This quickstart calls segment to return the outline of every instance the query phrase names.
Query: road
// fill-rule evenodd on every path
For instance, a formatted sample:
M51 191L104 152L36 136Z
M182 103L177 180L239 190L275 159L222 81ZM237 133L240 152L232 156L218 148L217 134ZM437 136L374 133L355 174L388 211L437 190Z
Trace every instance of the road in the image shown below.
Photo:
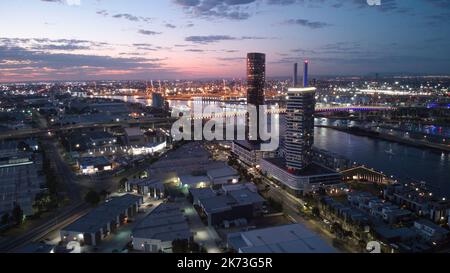
M36 128L20 130L12 131L0 132L0 139L19 138L29 137L32 136L45 135L49 133L53 134L57 132L73 130L79 129L94 128L99 128L120 126L124 126L141 124L164 123L171 123L171 121L174 121L173 118L150 118L150 119L122 121L118 122L96 123L97 124L91 123L79 124L71 125L67 125L55 128Z
M337 238L331 232L318 221L313 219L306 219L300 215L300 208L308 204L307 203L295 196L291 194L263 175L253 168L249 168L243 165L246 170L256 178L260 178L264 185L262 186L268 188L268 191L264 194L267 199L269 197L282 204L284 212L293 222L300 223L304 225L311 230L315 232L331 246L335 247L333 241ZM347 245L344 246L340 246L338 250L345 253L358 253L358 249L354 249ZM209 150L215 155L214 150ZM225 154L230 155L226 151Z
M29 231L25 234L19 237L15 238L11 238L4 240L0 243L0 253L14 252L14 250L26 245L31 242L42 240L46 235L71 223L75 221L89 212L90 208L87 204L80 204L82 205L71 206L63 210L55 217L49 220L43 224Z
M334 246L333 241L337 238L329 231L319 222L315 220L311 219L306 219L299 214L299 209L307 204L307 203L291 194L271 181L266 177L261 175L254 171L248 171L256 177L261 179L264 184L269 187L267 195L273 199L283 204L283 209L286 214L295 222L300 223L304 225L321 236L329 245ZM358 249L354 249L347 245L338 248L339 251L347 253L358 253Z
M62 208L58 211L56 216L42 224L28 231L24 234L18 237L12 238L8 238L0 242L0 252L10 252L31 242L39 240L49 233L65 226L73 222L88 212L90 208L83 201L80 194L80 189L76 182L76 177L68 165L64 161L58 149L56 141L53 139L44 139L42 142L43 148L46 151L51 164L55 171L59 181L63 183L72 205Z
M62 157L60 152L57 146L56 140L52 139L46 139L42 141L43 149L46 151L47 155L51 162L51 164L60 182L64 184L64 187L69 198L73 204L80 204L82 201L79 184L78 186L77 182L77 178L71 169L66 163Z
M114 122L98 123L88 123L71 125L67 125L56 128L46 129L48 128L37 128L5 132L0 134L0 139L28 137L34 135L39 135L63 131L87 128L94 128L113 127L123 125L128 126L126 125L153 123L166 122L170 124L176 120L170 116L166 118L145 118L137 120L127 120ZM337 106L321 107L316 108L316 112L354 111L385 111L394 110L394 107L378 106L359 106L355 105L350 107L339 107ZM278 113L284 113L287 109L281 109L277 110L272 110L269 112ZM209 119L211 116L206 116L202 115L198 117L193 115L194 118L203 119ZM245 112L240 112L232 113L231 115L245 115ZM223 113L221 114L217 114L218 117L222 116L223 117L230 115L229 113Z

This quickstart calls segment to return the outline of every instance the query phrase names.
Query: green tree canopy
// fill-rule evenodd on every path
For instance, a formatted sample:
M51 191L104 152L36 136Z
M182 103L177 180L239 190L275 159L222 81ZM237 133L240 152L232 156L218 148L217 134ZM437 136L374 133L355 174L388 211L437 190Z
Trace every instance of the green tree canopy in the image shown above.
M101 200L101 197L99 193L94 190L90 190L85 196L85 201L90 204L90 205L95 206L99 204Z
M6 225L9 221L10 215L9 217L9 213L6 213L2 215L1 219L1 223L2 225Z
M12 213L13 220L19 225L22 224L23 220L23 218L24 214L22 209L21 209L20 205L16 204L16 205L13 210Z

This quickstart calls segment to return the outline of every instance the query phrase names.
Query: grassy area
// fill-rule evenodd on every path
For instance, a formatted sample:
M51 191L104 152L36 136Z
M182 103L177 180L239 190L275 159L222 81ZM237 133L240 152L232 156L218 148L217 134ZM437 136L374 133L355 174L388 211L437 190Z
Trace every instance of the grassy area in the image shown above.
M383 190L383 186L375 183L371 183L356 181L350 181L352 182L348 182L350 189L358 191L364 191L369 192L376 196L378 196L380 195L382 190Z

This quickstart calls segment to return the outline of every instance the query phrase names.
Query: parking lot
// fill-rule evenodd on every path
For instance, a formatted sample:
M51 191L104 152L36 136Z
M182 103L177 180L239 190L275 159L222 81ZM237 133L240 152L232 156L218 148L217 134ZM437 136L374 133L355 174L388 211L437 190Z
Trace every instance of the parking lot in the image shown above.
M186 200L179 202L180 207L184 212L188 220L188 222L192 232L194 233L194 241L202 246L206 249L208 253L222 253L221 246L221 238L213 228L204 225L197 213L192 204L191 204Z

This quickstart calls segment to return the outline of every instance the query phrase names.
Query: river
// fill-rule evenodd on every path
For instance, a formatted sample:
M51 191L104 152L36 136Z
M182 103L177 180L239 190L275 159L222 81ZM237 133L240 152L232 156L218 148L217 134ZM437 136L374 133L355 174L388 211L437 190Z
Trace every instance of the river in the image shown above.
M426 149L421 149L405 145L371 138L352 135L347 133L325 128L315 128L315 146L338 154L357 162L391 175L398 179L404 180L413 179L417 181L425 181L431 188L435 192L446 196L450 196L450 154L437 152ZM392 149L393 154L386 153Z
M315 146L335 153L354 161L393 176L397 179L406 180L425 181L435 193L449 197L450 195L450 154L437 152L426 149L422 149L409 146L371 138L352 135L347 133L325 128L315 128ZM134 97L118 97L107 97L132 102L138 102L147 105L151 105L151 100ZM191 108L194 102L179 101L170 101L170 106L176 108ZM327 124L335 122L327 119L318 120L315 121L320 124ZM448 128L438 129L437 134L448 135ZM426 133L434 133L429 131L429 127L418 129Z

